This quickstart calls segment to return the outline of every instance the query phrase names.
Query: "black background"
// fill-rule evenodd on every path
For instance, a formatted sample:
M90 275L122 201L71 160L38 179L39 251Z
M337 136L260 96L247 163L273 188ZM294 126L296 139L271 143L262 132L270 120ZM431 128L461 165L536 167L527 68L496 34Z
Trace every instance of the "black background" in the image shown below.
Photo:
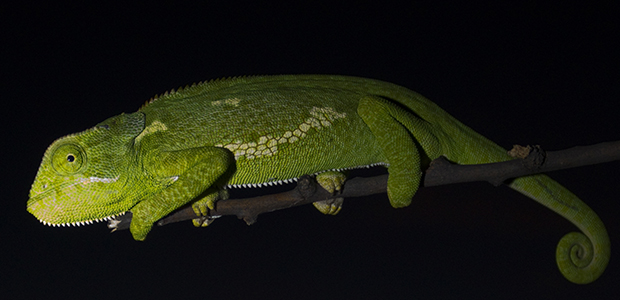
M563 298L620 299L620 266L617 245L620 240L618 162L555 172L550 175L588 202L606 224L613 245L611 263L600 279L584 287L567 282L555 267L555 244L564 234L576 228L567 221L508 188L475 183L421 189L408 209L392 210L385 195L348 200L338 217L323 216L310 205L262 215L251 227L233 217L221 218L206 229L196 229L188 222L154 228L146 242L135 242L128 231L109 234L105 224L66 229L46 227L25 211L29 188L46 147L56 138L89 127L113 115L137 110L151 96L192 82L235 75L321 73L369 77L397 83L424 94L470 127L507 148L514 144L539 144L550 151L618 139L619 11L610 5L579 5L525 1L520 4L429 4L405 1L395 7L384 2L278 3L268 4L210 1L206 4L61 5L49 0L47 4L0 4L2 84L2 205L0 211L1 297L60 299L148 298L281 299L553 299Z

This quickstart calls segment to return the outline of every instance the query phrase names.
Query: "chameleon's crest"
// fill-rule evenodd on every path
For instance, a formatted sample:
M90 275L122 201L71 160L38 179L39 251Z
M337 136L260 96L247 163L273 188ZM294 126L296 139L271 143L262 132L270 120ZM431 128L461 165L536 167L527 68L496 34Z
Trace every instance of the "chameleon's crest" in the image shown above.
M142 110L150 104L163 98L184 92L192 93L195 88L205 85L213 84L221 81L234 79L240 77L227 77L229 78L213 79L206 81L201 81L197 83L192 83L194 84L179 87L176 91L172 89L161 94L156 95L151 98L142 105L139 110Z
M172 89L162 94L156 95L151 98L143 104L140 108L141 111L150 104L156 101L163 100L169 97L183 97L191 95L200 91L216 85L220 83L227 82L233 83L238 80L242 80L247 78L256 77L254 76L233 76L229 77L226 77L214 79L211 79L207 81L202 81L188 85L179 87L176 91Z
M174 89L172 89L160 95L156 95L151 98L143 104L140 108L140 110L144 109L147 106L160 98L166 97L169 95L170 95L174 94L183 90L183 87L179 87L176 92ZM184 87L187 88L187 87L188 86Z

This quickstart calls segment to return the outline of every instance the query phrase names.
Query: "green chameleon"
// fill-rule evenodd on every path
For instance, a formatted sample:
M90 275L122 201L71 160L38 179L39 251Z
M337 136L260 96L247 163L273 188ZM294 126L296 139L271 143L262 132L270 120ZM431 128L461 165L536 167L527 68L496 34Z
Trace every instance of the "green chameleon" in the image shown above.
M30 192L27 210L44 224L55 226L82 225L113 218L129 210L134 214L129 228L135 240L144 240L155 221L190 202L197 215L193 225L206 227L211 221L205 216L217 200L227 198L227 189L234 187L256 187L290 182L305 174L314 174L322 187L337 195L346 178L343 172L349 169L378 165L387 167L389 175L387 193L391 205L396 208L408 206L417 190L424 170L431 160L443 156L457 164L478 164L512 159L505 150L459 122L435 104L416 93L400 86L380 81L353 77L321 75L245 77L210 81L171 91L153 98L135 113L114 116L85 131L59 138L46 151ZM588 284L601 276L610 258L610 244L606 230L598 216L572 193L545 175L535 175L514 179L509 186L546 206L574 223L581 231L568 234L559 241L556 253L559 269L569 281ZM342 199L315 203L322 213L335 214L340 210Z

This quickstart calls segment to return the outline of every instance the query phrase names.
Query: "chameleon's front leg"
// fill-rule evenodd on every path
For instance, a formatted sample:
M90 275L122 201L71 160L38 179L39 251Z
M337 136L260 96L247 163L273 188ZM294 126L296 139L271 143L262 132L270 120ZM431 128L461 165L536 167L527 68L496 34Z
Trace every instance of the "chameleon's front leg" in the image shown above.
M144 162L145 169L158 180L164 182L164 188L158 193L141 201L131 209L133 216L130 226L130 230L135 240L143 241L154 223L171 212L196 198L212 185L234 162L231 153L224 149L212 147L202 147L176 151L163 151L147 156Z

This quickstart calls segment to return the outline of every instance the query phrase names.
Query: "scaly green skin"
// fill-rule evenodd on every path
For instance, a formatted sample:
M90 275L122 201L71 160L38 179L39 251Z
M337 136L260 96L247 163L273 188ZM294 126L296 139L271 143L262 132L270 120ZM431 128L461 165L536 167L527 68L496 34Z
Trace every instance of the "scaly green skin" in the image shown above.
M46 152L31 190L27 210L44 223L51 225L90 223L129 211L134 213L130 228L135 240L144 240L153 223L182 205L192 202L198 216L203 216L216 200L225 196L222 192L225 186L252 186L285 182L303 175L332 171L318 176L319 182L328 189L338 191L343 179L336 171L378 164L389 167L388 196L393 207L407 207L418 188L423 170L429 161L443 155L458 164L475 164L509 160L506 151L459 122L433 103L413 91L385 82L355 77L308 75L298 76L247 77L213 81L192 86L157 97L137 112L113 117L88 130L56 140ZM571 233L561 240L557 249L558 267L571 282L588 283L599 277L607 265L610 253L609 240L603 224L593 211L569 191L543 174L515 179L510 186L555 211L575 224L583 233ZM341 203L323 203L316 206L325 213L337 213ZM195 225L204 225L197 218Z

